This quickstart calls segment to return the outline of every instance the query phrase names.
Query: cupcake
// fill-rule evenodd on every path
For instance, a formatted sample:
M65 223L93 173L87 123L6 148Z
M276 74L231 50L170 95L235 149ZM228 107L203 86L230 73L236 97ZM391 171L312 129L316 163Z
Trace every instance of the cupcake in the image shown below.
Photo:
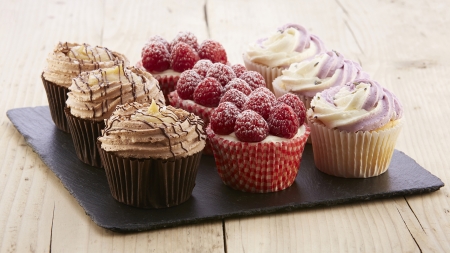
M364 72L359 64L353 61L346 59L343 55L338 53L335 51L331 51L319 54L312 58L298 63L291 64L288 69L282 70L282 75L276 78L273 82L273 91L277 98L287 93L292 93L298 96L302 101L307 109L309 109L312 98L319 92L331 87L343 85L356 79L365 78L369 78L368 74Z
M188 111L200 116L207 126L212 111L216 108L223 97L233 97L238 100L243 95L248 95L254 90L259 87L265 87L265 82L262 76L258 73L254 71L247 71L244 66L237 64L231 66L220 63L212 63L211 61L202 59L194 65L193 69L184 71L178 80L176 90L171 92L168 99L171 105ZM208 141L204 154L213 155ZM232 88L236 89L243 94L227 93Z
M365 79L359 79L342 86L330 88L316 94L311 102L311 107L307 112L308 123L311 128L312 143L315 165L322 172L339 177L354 178L365 178L377 176L383 173L388 169L392 156L397 138L401 130L403 118L402 106L396 96L373 80Z
M250 44L248 49L243 55L244 62L247 69L259 72L264 76L267 86L272 91L272 83L274 79L282 74L282 70L286 69L293 63L312 58L319 53L326 52L323 42L316 36L311 34L302 26L295 24L287 24L278 29L276 33L267 38L263 38L256 41L256 43Z
M167 103L169 93L174 91L180 75L184 71L190 69L201 59L207 59L213 62L227 63L227 55L225 50L219 42L208 39L199 44L196 36L190 32L179 32L176 36L170 43L163 38L157 35L150 38L143 48L141 54L141 60L135 65L149 71L159 82Z
M263 87L255 90L247 97L241 109L234 103L230 101L221 102L212 114L206 132L212 147L217 168L223 183L236 190L255 193L261 193L281 191L292 185L298 173L305 144L310 132L309 128L305 123L305 110L304 106L298 97L292 94L287 94L281 99L277 99L267 88Z
M81 73L80 75L72 80L72 84L69 88L68 98L66 102L67 106L65 112L78 158L85 163L97 167L101 167L101 161L96 146L96 141L105 125L104 120L110 117L117 105L135 101L143 103L148 102L154 99L161 103L165 102L163 95L159 87L157 80L148 73L139 69L132 67L125 67L122 63L114 66Z
M72 83L72 78L76 77L83 71L89 71L101 68L111 67L116 64L123 63L126 67L129 63L128 60L124 55L99 46L93 47L87 44L65 43L60 42L56 46L52 53L47 56L47 65L41 76L47 95L51 116L57 128L69 133L69 128L64 113L65 103L67 99L68 88Z
M112 196L118 201L127 205L144 208L160 208L174 206L185 202L192 194L200 160L205 143L205 135L202 120L196 115L174 107L156 103L153 100L151 104L146 103L142 104L135 102L118 106L110 118L106 120L106 127L98 141L98 146Z

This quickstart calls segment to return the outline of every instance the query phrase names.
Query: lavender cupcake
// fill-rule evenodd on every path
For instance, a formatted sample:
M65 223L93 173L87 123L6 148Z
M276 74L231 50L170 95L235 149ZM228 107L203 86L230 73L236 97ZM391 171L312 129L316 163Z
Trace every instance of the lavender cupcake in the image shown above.
M311 107L307 112L307 117L311 132L315 165L321 171L334 176L350 178L364 178L377 176L385 172L388 168L391 160L395 145L403 124L403 109L397 97L392 93L373 80L365 79L358 79L345 85L330 88L316 94L311 102Z

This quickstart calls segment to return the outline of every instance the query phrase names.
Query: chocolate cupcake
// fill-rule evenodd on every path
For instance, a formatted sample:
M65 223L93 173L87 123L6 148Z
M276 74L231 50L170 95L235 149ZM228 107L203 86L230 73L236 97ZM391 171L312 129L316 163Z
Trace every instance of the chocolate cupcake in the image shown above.
M203 121L196 115L183 110L152 101L152 104L131 103L118 106L111 117L106 122L106 126L102 136L98 138L98 146L105 169L108 182L112 195L117 201L129 205L144 208L160 208L174 206L182 203L189 199L194 188L198 167L205 144L206 138Z
M85 163L93 166L102 167L101 162L96 145L97 138L101 135L101 131L104 127L104 120L110 117L117 105L135 101L143 103L148 102L154 99L161 103L165 102L157 81L149 73L133 67L125 67L121 64L108 68L103 68L88 72L82 72L78 77L73 79L72 84L69 88L68 98L66 102L67 106L65 110L76 152L79 159Z
M64 113L65 103L67 99L68 88L72 83L72 78L77 77L82 71L89 71L101 68L106 68L121 63L128 67L129 61L124 55L99 46L93 47L85 43L83 44L63 42L59 42L51 53L47 56L47 65L41 76L47 95L51 116L57 128L69 133L69 128Z

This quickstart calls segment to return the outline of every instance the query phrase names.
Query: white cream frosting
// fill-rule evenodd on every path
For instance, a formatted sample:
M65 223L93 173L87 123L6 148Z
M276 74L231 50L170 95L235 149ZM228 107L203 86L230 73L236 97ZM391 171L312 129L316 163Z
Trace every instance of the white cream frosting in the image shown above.
M343 85L358 78L366 78L370 76L367 73L362 71L361 66L357 63L344 58L345 57L334 51L323 53L317 55L312 59L303 61L299 63L292 63L289 68L282 71L282 75L273 83L274 89L280 90L284 93L290 92L295 94L309 97L313 97L317 93L325 89L336 86Z
M335 128L349 132L377 130L385 125L402 117L403 108L395 95L372 80L359 79L342 86L331 88L317 94L311 102L311 107L307 113L309 121L320 122L329 128Z
M270 67L280 67L287 68L290 64L308 59L325 50L322 41L317 37L308 33L305 28L298 25L294 25L288 24L266 39L262 39L253 44L251 44L246 52L246 56L253 62Z
M280 137L273 135L268 135L265 139L259 142L255 142L255 144L258 143L263 143L278 142L282 142L290 139L286 138ZM217 135L226 140L234 142L241 142L236 136L234 132L228 135ZM301 125L298 129L296 135L292 138L295 138L300 137L304 135L306 131L306 129L305 125Z

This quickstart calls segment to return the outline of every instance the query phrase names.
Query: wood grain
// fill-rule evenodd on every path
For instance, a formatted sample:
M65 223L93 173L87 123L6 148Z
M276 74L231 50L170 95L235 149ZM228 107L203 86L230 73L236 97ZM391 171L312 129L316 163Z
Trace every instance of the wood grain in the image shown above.
M6 117L6 110L19 107L46 105L47 99L39 77L45 66L45 58L58 41L86 42L95 45L102 45L125 54L133 64L139 60L141 47L150 36L157 34L170 40L180 31L192 31L200 40L211 38L219 41L226 47L231 63L242 63L241 56L250 42L267 35L286 22L299 23L324 40L327 46L360 63L371 76L398 95L404 106L406 125L396 146L447 184L450 182L450 164L447 153L450 141L448 130L450 109L449 66L450 52L448 48L450 17L450 2L434 0L395 1L379 0L357 1L339 0L299 1L295 0L273 1L206 0L184 1L105 1L23 0L19 1L3 0L0 18L0 82L3 86L0 90L0 252L331 252L450 252L450 193L447 186L431 194L329 207L215 222L133 234L118 234L102 229L95 225L57 179L27 145Z

